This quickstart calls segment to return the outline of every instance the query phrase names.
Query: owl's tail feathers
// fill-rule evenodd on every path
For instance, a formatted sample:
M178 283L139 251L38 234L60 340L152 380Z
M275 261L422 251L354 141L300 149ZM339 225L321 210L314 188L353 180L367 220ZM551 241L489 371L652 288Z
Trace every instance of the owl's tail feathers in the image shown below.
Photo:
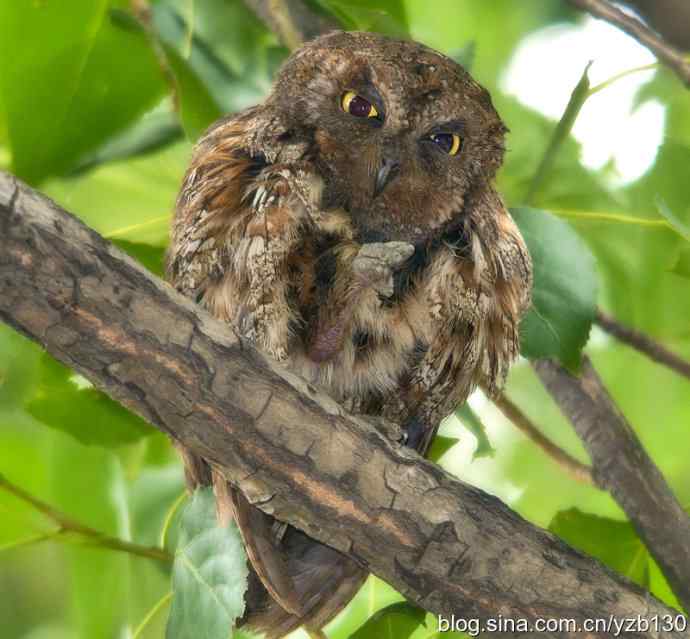
M222 526L234 519L242 536L247 554L253 569L272 598L287 612L301 617L303 613L302 603L297 593L284 557L277 547L277 543L281 528L273 518L251 505L241 493L230 486L222 475L213 470L212 475L219 520Z
M296 616L286 611L264 591L263 598L255 589L255 598L247 597L247 609L243 624L253 631L264 633L267 639L279 639L301 626L313 631L320 629L347 605L365 581L368 573L355 562L341 553L310 538L297 529L288 526L282 541L281 549L284 553L290 574L304 611L304 615Z

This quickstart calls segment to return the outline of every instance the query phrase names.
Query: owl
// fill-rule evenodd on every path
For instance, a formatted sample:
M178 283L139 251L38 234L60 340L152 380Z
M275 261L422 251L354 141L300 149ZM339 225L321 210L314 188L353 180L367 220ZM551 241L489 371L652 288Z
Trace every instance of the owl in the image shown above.
M303 45L285 62L267 99L261 104L216 122L197 144L177 201L168 260L168 278L179 289L268 355L334 397L350 412L400 424L400 443L425 455L442 418L464 401L479 384L491 391L498 389L518 351L518 323L530 302L531 260L519 232L492 182L503 158L505 128L488 94L458 63L422 45L369 33L334 32ZM353 596L368 574L364 566L256 509L203 460L182 449L190 486L213 484L220 512L230 513L242 533L251 567L243 624L280 638L301 624L316 634Z

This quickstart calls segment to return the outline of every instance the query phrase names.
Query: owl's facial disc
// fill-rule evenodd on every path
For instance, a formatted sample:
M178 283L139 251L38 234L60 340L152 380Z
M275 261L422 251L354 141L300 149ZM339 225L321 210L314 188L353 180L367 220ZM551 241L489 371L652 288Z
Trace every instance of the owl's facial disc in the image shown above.
M416 43L388 39L376 34L339 32L316 39L294 54L281 72L273 99L283 116L285 128L312 142L308 150L324 180L322 207L343 208L349 215L357 237L362 242L399 240L418 243L441 237L446 230L464 217L467 195L489 183L502 160L504 126L492 106L490 96L455 61Z

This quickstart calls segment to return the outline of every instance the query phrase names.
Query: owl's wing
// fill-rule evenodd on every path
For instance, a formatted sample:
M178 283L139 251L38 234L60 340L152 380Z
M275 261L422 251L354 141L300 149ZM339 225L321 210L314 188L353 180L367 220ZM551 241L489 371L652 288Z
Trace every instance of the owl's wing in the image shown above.
M473 195L471 217L462 233L465 245L461 247L448 246L439 250L427 272L427 279L422 282L429 307L434 309L431 320L437 324L436 335L415 367L409 382L400 394L404 408L402 414L389 413L389 417L400 422L408 437L408 445L425 454L441 421L465 400L479 384L490 394L502 387L510 365L519 353L519 323L531 302L532 268L530 255L516 226L500 197L491 186Z
M276 542L280 542L281 528L274 519L250 504L239 490L232 488L220 473L213 471L213 483L220 523L225 526L229 521L234 520L242 536L248 557L255 572L264 587L275 601L287 612L300 618L303 614L303 609L291 575L283 554L278 550Z
M265 171L265 160L248 152L249 140L256 125L251 111L222 122L209 132L197 147L178 198L168 259L168 278L179 291L201 303L219 318L229 321L236 320L237 307L243 302L247 307L241 312L254 313L254 320L280 323L283 319L262 317L258 307L252 309L252 300L266 301L266 293L252 289L257 274L251 269L267 268L266 259L258 259L255 240L277 246L286 244L280 236L272 242L268 235L271 221L290 205L284 179L274 171ZM303 611L283 553L279 547L280 539L274 520L249 504L241 494L226 483L224 478L211 469L220 519L235 519L243 537L250 562L264 587L283 609L301 618ZM188 451L182 451L189 479L193 484L210 481L207 465ZM260 325L254 333L274 335L275 331L262 331ZM262 281L264 286L271 273L265 273ZM269 290L276 292L280 287L276 285ZM204 473L197 472L199 468L206 468Z
M198 300L213 281L221 278L231 270L230 254L225 247L232 245L233 240L241 235L251 216L251 210L244 201L244 194L262 164L246 150L247 128L250 112L244 112L235 118L217 123L197 145L177 199L175 215L172 226L171 243L167 258L167 277L181 293Z

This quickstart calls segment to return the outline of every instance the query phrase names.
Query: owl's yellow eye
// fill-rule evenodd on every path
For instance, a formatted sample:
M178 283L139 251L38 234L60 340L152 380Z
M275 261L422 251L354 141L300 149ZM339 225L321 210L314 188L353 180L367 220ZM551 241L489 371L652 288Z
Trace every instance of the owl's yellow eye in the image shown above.
M436 144L446 153L451 156L456 155L460 149L461 145L461 139L457 134L443 133L430 135L430 139Z
M377 118L379 114L376 108L368 101L355 93L351 91L347 91L341 98L341 106L344 111L356 117L363 118Z

